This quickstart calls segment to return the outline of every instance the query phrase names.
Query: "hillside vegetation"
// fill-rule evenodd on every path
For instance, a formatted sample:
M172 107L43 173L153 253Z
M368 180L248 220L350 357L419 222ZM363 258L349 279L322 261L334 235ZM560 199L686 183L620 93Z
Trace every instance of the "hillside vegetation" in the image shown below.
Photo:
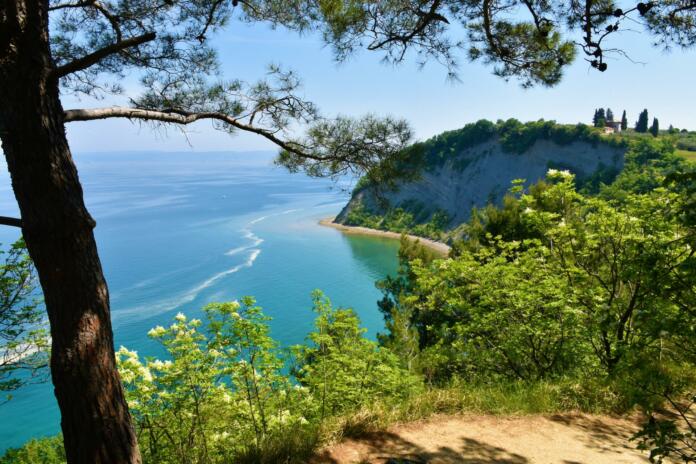
M407 233L438 239L467 221L473 209L491 204L500 205L512 181L523 178L520 185L528 186L543 178L550 168L568 170L576 175L578 186L582 191L597 192L601 183L610 183L623 168L624 156L630 143L627 137L606 137L597 129L581 124L570 126L542 120L536 122L524 123L511 119L494 123L482 120L454 131L446 132L409 148L411 152L410 159L420 158L420 164L411 163L411 167L418 172L412 178L396 183L393 189L386 189L364 177L356 186L352 199L336 219L338 223Z

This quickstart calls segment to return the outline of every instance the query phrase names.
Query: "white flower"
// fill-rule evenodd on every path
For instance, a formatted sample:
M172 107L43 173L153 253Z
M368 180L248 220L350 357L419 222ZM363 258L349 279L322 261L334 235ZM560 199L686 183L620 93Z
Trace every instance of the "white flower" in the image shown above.
M547 172L547 177L552 178L569 178L573 177L573 175L569 170L565 170L549 169Z
M158 370L163 368L164 364L163 362L159 360L155 360L150 363L150 367Z
M183 313L179 312L175 317L176 320L180 322L184 322L186 321L186 317Z
M166 330L163 326L157 326L148 331L148 336L153 337L159 337L165 334Z
M143 378L144 381L148 382L152 382L153 378L151 373L148 368L143 367L140 373Z
M534 210L532 208L528 207L522 212L525 214L530 214L534 212Z

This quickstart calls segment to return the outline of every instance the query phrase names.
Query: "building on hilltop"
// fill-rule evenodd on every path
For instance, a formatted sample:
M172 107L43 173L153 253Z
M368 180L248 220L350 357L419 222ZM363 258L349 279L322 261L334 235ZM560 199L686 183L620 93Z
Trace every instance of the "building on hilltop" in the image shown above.
M621 122L619 121L606 121L603 130L605 134L608 134L619 133L622 131L621 126Z

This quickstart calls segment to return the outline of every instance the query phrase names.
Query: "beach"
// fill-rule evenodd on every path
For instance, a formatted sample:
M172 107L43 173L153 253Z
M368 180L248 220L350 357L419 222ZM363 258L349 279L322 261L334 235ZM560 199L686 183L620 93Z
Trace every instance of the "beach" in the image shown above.
M366 235L383 237L395 239L400 239L402 234L397 232L385 231L359 226L348 226L340 224L334 222L334 218L327 218L320 220L319 224L323 226L331 227L339 230L347 234ZM426 247L444 256L448 255L451 247L446 244L425 238L407 234L406 237L413 241L417 241Z

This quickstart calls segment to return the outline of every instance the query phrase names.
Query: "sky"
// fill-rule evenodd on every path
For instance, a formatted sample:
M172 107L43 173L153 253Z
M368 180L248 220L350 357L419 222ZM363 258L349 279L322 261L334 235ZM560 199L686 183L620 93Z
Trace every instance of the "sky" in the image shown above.
M420 70L413 58L397 66L382 64L380 53L363 51L342 63L336 63L330 48L325 46L317 35L301 35L262 24L249 25L232 20L228 27L213 38L225 77L254 81L263 76L269 64L278 64L296 71L303 80L303 95L317 104L325 116L338 115L358 116L368 113L405 118L411 123L418 141L483 118L493 120L514 117L523 121L543 119L565 123L590 122L595 108L610 107L618 117L626 109L630 125L634 123L643 107L659 119L662 128L673 126L696 130L696 50L666 52L652 47L648 33L626 30L611 44L629 51L632 61L617 57L608 61L609 69L604 74L596 71L579 55L559 85L552 88L523 89L516 80L505 81L493 75L491 68L479 63L469 63L462 56L458 83L448 80L445 68L433 61ZM229 135L214 130L209 122L201 122L189 127L185 135L177 129L157 130L124 120L72 122L68 126L68 138L74 152L133 151L147 150L170 151L243 151L276 149L268 141L252 134ZM102 101L80 100L68 95L63 98L64 108L108 106L125 102L122 98L108 98ZM136 75L126 80L127 90L138 80Z

